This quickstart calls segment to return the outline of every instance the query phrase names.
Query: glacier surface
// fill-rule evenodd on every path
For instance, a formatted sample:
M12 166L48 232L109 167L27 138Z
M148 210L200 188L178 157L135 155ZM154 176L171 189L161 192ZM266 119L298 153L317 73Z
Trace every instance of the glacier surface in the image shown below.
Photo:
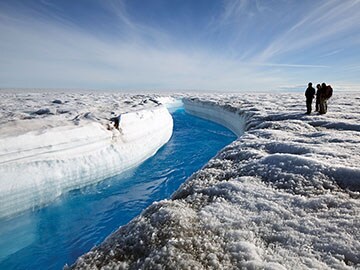
M2 93L2 98L6 103L1 112L0 134L0 218L8 217L28 209L32 209L49 203L65 192L96 182L120 173L137 165L154 154L157 150L169 140L172 134L173 122L172 118L166 107L162 105L154 99L142 95L133 97L112 94L102 95L62 94L63 101L50 94L31 94L17 93L6 94ZM121 115L119 130L110 125L109 118Z
M76 269L309 269L360 269L360 159L359 154L360 132L359 94L340 95L335 93L329 103L329 112L325 115L305 115L305 102L303 94L288 94L242 94L222 95L218 94L186 95L183 103L190 113L219 122L235 131L239 138L221 151L204 167L189 178L173 195L171 199L155 202L127 225L121 227L102 243L80 258L71 268Z

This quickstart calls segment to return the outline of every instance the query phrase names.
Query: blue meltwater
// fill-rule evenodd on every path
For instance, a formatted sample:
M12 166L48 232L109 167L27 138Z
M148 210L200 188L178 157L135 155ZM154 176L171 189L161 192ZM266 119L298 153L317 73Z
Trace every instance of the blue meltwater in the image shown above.
M153 202L168 198L193 173L198 170L223 147L237 138L233 133L220 125L189 115L181 109L172 113L174 121L174 129L172 138L152 157L134 169L125 173L75 191L69 192L47 206L37 210L24 213L20 216L0 221L0 269L62 269L65 264L71 265L78 257L91 249L94 245L98 245L111 233L128 222Z

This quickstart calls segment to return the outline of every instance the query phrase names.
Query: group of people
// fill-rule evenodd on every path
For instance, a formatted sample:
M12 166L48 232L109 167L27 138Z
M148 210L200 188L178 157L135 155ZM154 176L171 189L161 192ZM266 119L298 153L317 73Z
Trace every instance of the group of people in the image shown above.
M317 87L317 91L315 93L315 90L312 86L312 82L308 82L308 87L305 92L306 100L307 111L306 114L310 114L312 110L312 102L316 94L316 100L315 111L317 111L321 114L325 114L327 111L327 103L328 99L332 96L333 92L333 90L331 86L324 83L320 84L317 84L316 89Z

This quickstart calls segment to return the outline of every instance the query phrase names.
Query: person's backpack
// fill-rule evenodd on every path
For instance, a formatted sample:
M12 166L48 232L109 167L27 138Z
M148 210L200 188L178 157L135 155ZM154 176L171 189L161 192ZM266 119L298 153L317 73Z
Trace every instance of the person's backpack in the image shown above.
M331 86L329 84L326 89L326 98L329 99L332 95L333 94L333 90Z

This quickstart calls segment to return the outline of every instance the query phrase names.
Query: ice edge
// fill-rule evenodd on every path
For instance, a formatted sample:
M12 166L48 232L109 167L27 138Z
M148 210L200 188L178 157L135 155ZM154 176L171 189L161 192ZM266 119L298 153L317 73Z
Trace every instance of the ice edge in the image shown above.
M46 132L30 132L13 137L2 138L1 153L5 153L0 156L0 173L2 185L0 189L0 218L12 216L27 210L39 207L47 204L65 192L98 182L103 179L116 175L137 165L156 153L158 149L166 143L172 135L173 123L172 117L166 108L162 105L154 108L125 113L121 117L120 130L108 130L104 125L94 122L81 126L58 127L46 130Z

